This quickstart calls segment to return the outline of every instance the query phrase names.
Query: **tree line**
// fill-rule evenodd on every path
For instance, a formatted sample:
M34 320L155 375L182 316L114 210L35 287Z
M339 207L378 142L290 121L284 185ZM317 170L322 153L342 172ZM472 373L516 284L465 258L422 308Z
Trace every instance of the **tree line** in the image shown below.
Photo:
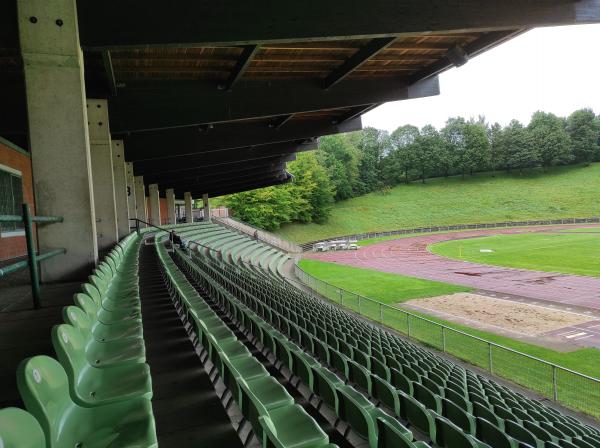
M441 130L429 124L420 129L412 125L401 126L391 133L374 128L366 128L361 131L322 137L317 151L299 154L297 160L288 165L288 170L295 178L293 183L229 195L222 200L239 218L259 227L272 230L287 222L326 222L332 203L376 191L385 191L398 184L419 181L425 183L428 178L457 175L464 177L482 171L489 171L493 177L500 170L519 173L534 168L541 168L545 173L552 166L576 163L586 165L600 160L600 118L590 109L579 109L566 118L542 111L535 112L527 126L514 119L505 127L497 123L490 124L482 117L467 119L460 117L449 118Z

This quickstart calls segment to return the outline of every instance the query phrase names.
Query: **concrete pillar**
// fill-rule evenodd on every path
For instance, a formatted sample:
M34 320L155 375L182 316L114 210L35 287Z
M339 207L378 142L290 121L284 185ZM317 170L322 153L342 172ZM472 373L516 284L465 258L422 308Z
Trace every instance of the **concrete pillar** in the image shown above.
M112 140L111 145L112 153L113 171L116 211L118 235L120 240L130 233L129 224L128 198L126 172L124 154L124 145L122 140Z
M161 224L160 201L160 197L159 193L158 184L149 184L149 193L151 213L151 218L150 222L156 226L160 226Z
M143 176L135 176L134 179L135 183L136 213L137 218L145 221L149 221L147 214L146 203L145 187L143 179ZM142 228L147 226L142 222L140 222L140 227Z
M111 249L118 241L118 235L112 154L110 132L108 122L108 110L107 99L87 99L87 105L93 185L93 189L98 245L98 251L105 251Z
M167 215L168 220L168 224L176 224L176 217L175 200L175 196L174 189L167 189L165 193L166 193Z
M66 248L67 254L41 263L41 275L44 282L78 280L86 277L97 261L98 256L92 180L83 71L83 58L79 43L78 25L75 0L17 0L21 54L23 58L33 177L37 215L63 216L65 222L40 226L37 231L40 252L56 248Z
M133 166L132 162L125 162L126 179L127 191L127 200L128 214L130 219L133 219L137 217L136 208L136 200L135 183L133 170ZM134 225L134 221L130 221L130 227Z
M203 208L204 220L208 222L212 221L211 220L210 213L210 207L208 194L203 194L202 198L203 200Z
M185 192L184 195L185 207L186 223L193 223L193 200L192 196L190 192Z

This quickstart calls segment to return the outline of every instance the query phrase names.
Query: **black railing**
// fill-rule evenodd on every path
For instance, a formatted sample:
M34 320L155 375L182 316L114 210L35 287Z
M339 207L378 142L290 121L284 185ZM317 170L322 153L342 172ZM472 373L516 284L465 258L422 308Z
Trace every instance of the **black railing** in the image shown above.
M22 206L22 216L16 215L0 215L0 222L22 222L24 225L27 249L27 259L11 264L0 269L0 278L23 269L29 267L31 283L33 302L36 309L41 307L41 299L39 273L39 268L38 263L58 255L66 253L66 249L62 248L49 251L43 254L38 254L35 247L32 223L52 223L63 222L63 217L37 216L31 216L28 204L24 203Z

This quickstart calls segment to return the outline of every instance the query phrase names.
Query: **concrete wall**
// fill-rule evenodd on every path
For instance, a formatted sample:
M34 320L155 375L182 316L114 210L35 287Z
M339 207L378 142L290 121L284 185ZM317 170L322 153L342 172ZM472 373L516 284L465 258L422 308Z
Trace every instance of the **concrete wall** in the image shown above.
M165 198L160 197L160 202L161 224L162 225L168 225L167 206L166 198ZM147 217L148 222L150 222L150 218L152 215L152 211L151 202L149 197L146 197L147 211Z
M23 188L23 200L30 204L31 213L35 215L35 209L33 188L31 162L30 155L17 146L1 138L0 139L0 164L7 167L21 172ZM26 255L26 244L24 236L4 236L0 233L0 260L5 260Z

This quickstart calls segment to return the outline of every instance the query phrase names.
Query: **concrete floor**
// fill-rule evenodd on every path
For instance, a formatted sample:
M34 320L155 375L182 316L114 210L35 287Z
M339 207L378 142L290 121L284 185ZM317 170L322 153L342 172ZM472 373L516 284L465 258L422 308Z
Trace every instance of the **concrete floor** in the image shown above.
M25 270L0 279L0 408L8 406L23 406L16 385L16 370L19 364L23 359L33 356L43 354L55 356L51 341L51 330L53 326L62 322L62 310L64 306L73 304L73 294L80 290L80 283L61 283L42 286L42 309L34 309L29 282L29 272Z

